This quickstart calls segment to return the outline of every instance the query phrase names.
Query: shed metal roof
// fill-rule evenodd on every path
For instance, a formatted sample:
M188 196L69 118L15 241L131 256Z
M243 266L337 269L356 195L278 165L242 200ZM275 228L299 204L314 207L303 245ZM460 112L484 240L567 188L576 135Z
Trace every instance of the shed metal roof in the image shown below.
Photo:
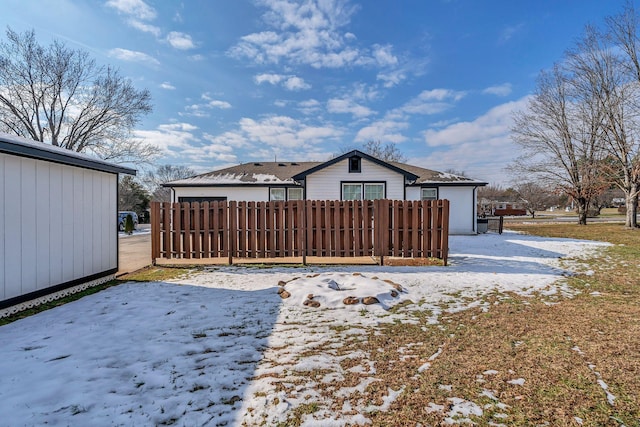
M106 172L122 174L136 175L136 170L107 162L82 153L79 153L56 146L4 133L0 133L0 153L4 153L62 164Z

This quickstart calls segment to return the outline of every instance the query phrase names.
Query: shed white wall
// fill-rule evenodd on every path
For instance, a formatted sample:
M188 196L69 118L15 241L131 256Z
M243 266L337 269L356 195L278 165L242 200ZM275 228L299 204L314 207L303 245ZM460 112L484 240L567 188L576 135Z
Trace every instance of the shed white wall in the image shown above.
M476 204L474 187L460 187L440 186L438 189L438 195L439 199L448 199L450 202L450 219L449 224L450 230L450 234L475 234L477 231L475 225L476 215L475 208ZM406 191L407 200L421 200L421 187L408 187Z
M180 197L227 197L228 201L269 201L269 187L227 186L223 187L189 187L191 188L179 187L175 188L175 197L173 200L177 202Z
M349 173L349 168L348 159L343 160L309 175L306 178L306 198L310 200L340 200L341 196L341 182L386 182L386 199L404 200L404 184L405 180L403 175L386 168L363 158L361 161L361 173Z
M6 154L0 154L0 236L4 237L0 243L0 301L108 271L117 268L117 240L116 223L117 201L117 174L102 172Z
M450 209L449 230L450 234L474 234L477 232L475 224L476 218L475 211L476 207L474 187L439 187L439 199L448 199L450 202Z

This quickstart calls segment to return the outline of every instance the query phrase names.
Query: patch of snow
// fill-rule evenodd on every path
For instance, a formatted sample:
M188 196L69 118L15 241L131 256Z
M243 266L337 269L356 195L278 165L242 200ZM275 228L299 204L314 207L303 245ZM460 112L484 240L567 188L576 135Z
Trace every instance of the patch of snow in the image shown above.
M487 397L495 401L496 401L500 400L495 396L494 391L489 390L487 389L483 389L483 391L479 394L482 396Z
M483 375L496 375L500 372L496 370L487 370L483 372Z
M514 385L524 386L525 380L524 378L516 378L518 379L508 380L507 383Z
M429 403L425 409L425 410L428 413L439 412L444 412L445 406L443 405L436 404L432 402L429 402Z
M461 398L454 397L446 399L451 402L448 417L444 420L446 424L471 423L473 422L467 417L474 415L480 417L484 414L482 408L475 403Z
M385 412L388 411L390 406L404 390L405 388L403 385L398 391L388 388L388 395L382 397L382 401L383 399L383 404L379 406L374 405L370 405L365 408L365 411L370 412L377 411L381 411Z

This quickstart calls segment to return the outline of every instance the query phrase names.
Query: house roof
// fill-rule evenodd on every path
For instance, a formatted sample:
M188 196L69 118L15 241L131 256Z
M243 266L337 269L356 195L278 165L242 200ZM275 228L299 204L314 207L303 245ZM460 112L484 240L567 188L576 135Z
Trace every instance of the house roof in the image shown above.
M239 185L296 185L308 175L323 169L345 159L355 156L363 158L401 174L414 185L436 184L441 185L475 185L482 186L486 183L455 175L436 171L398 162L386 162L359 151L354 150L325 162L258 162L246 163L194 176L189 178L173 181L163 184L164 187L183 187L206 186Z
M286 184L297 185L292 176L321 164L321 162L251 162L194 176L189 178L172 181L162 186L169 187L207 186L218 185L249 185L253 184L257 185Z
M62 164L106 172L136 175L136 170L113 164L90 156L85 154L76 152L41 142L20 137L4 133L0 133L0 153L4 153Z

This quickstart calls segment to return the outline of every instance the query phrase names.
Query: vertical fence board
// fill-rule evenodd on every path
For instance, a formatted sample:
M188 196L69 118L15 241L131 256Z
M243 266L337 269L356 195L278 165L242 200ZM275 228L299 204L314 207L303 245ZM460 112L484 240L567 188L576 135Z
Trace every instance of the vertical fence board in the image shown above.
M201 258L201 223L200 218L201 208L199 202L195 202L191 204L191 208L193 211L193 258Z
M304 256L314 256L318 248L319 243L317 240L317 224L315 219L316 201L304 201L306 208L306 225L305 223L306 231L306 243L304 251Z

